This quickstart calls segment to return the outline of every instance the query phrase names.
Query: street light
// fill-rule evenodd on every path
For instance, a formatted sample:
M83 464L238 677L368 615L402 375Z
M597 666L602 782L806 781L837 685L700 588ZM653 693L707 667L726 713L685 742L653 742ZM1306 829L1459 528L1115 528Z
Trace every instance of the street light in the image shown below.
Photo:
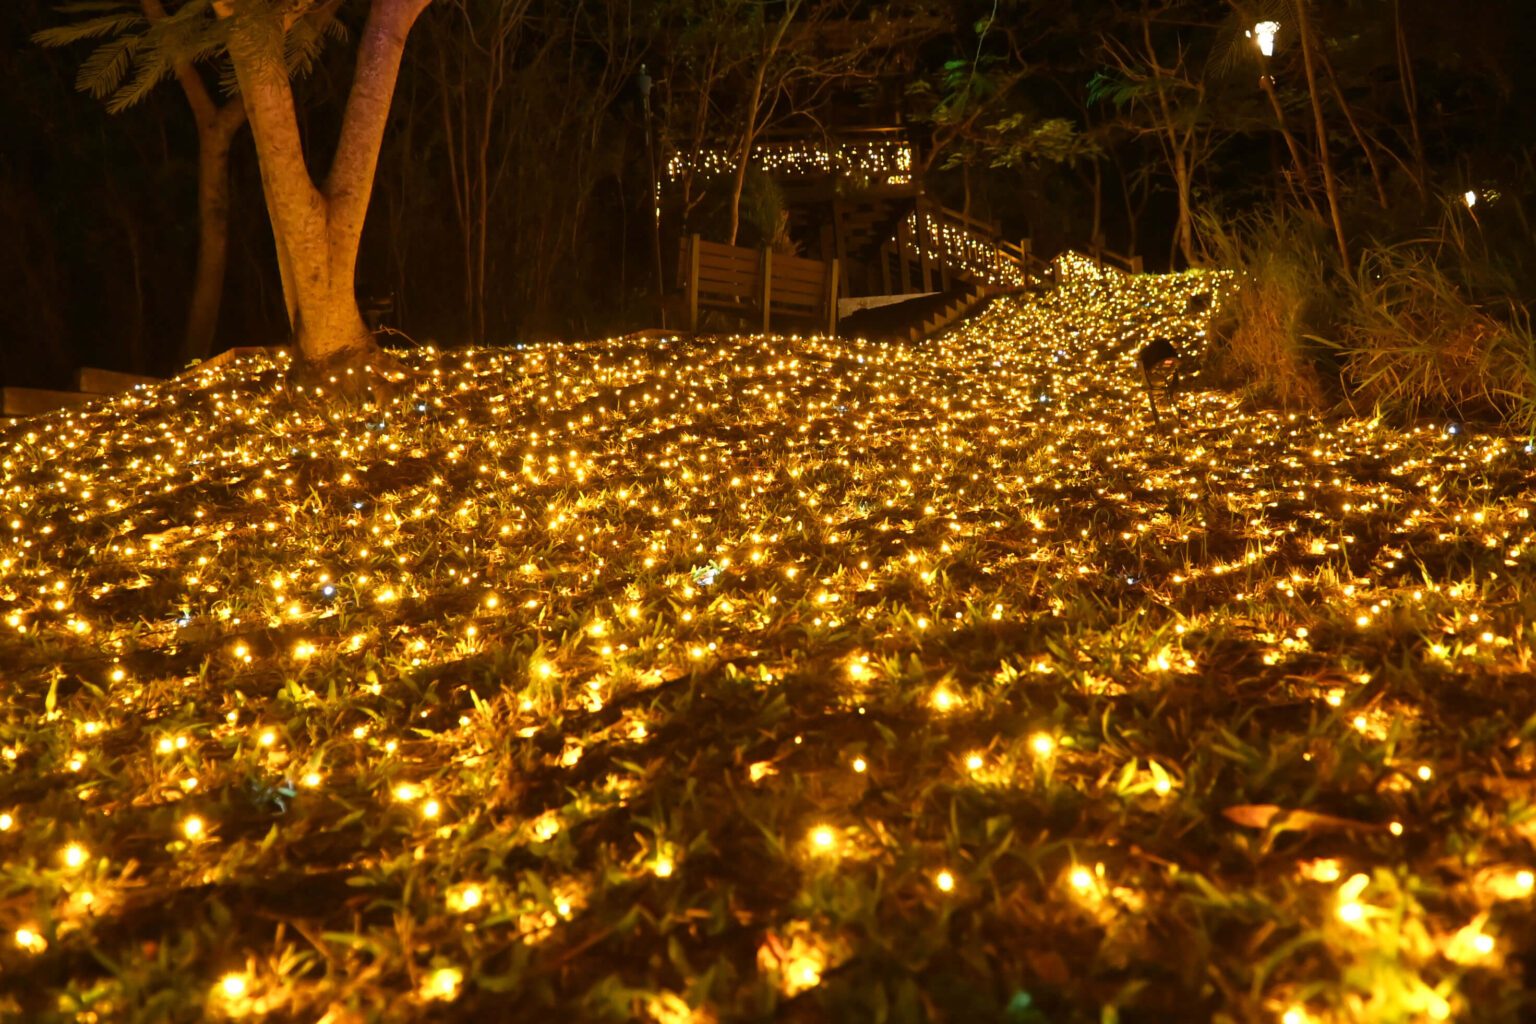
M1256 24L1252 31L1248 33L1249 37L1255 39L1262 55L1266 57L1273 56L1276 35L1280 27L1279 23L1274 21L1264 21Z

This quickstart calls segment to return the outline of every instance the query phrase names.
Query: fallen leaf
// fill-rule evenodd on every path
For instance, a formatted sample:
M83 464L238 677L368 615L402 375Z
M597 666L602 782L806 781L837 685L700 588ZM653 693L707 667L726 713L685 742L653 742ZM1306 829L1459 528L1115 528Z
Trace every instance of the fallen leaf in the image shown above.
M1291 830L1300 831L1323 830L1380 830L1382 826L1366 822L1302 810L1287 810L1276 805L1266 804L1262 805L1236 805L1223 809L1223 815L1239 825L1259 829L1274 827L1279 831Z

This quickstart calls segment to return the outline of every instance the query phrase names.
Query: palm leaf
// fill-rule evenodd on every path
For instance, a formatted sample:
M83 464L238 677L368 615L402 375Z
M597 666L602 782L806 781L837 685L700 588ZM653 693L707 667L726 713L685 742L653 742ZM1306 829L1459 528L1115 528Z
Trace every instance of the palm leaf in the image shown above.
M84 40L122 34L143 28L146 23L142 14L132 10L123 9L95 17L42 29L32 35L33 42L44 47L53 48L65 46Z
M135 74L130 82L111 96L107 103L107 110L112 113L119 113L144 99L158 83L172 74L173 68L164 58L163 54L152 47L136 64Z
M128 72L142 41L141 36L129 35L103 44L91 53L81 65L77 74L76 87L79 91L88 92L93 98L102 99L117 91Z

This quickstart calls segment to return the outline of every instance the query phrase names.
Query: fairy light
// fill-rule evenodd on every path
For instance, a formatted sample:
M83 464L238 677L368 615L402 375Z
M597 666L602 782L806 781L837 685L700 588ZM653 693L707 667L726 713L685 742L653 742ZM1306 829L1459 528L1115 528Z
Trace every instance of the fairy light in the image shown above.
M449 895L448 904L450 909L459 912L466 912L481 906L484 899L484 893L480 886L473 884L467 884L460 887Z
M747 337L590 343L402 354L417 376L400 401L356 417L292 408L268 385L282 366L259 361L11 428L0 439L0 522L22 523L0 532L0 627L37 678L59 651L103 651L84 693L61 692L53 719L0 748L8 772L62 771L74 761L92 848L115 861L138 817L100 811L237 783L282 822L337 802L388 808L434 857L451 810L484 806L500 729L518 757L558 773L572 800L549 825L575 830L595 801L632 802L644 783L587 762L650 761L619 749L664 737L661 694L724 674L770 690L812 676L851 723L944 736L932 762L993 788L1061 783L1092 788L1106 753L1073 741L1096 730L1082 709L1211 670L1210 640L1239 624L1285 697L1315 702L1338 735L1309 737L1308 752L1331 764L1327 743L1392 763L1382 746L1400 721L1425 744L1387 785L1431 784L1449 757L1415 721L1427 712L1365 665L1320 665L1363 620L1373 643L1406 629L1435 643L1405 648L1431 672L1512 672L1532 636L1499 591L1524 577L1536 552L1526 493L1479 482L1523 479L1530 453L1489 431L1406 430L1345 417L1323 422L1245 407L1192 372L1177 424L1152 425L1133 353L1154 314L1193 353L1208 319L1179 313L1191 293L1223 287L1219 273L1132 278L1070 256L1059 262L1065 284L1046 296L999 300L973 322L917 347L814 338ZM870 760L881 761L880 786L901 786L912 766L876 734L770 723L729 784L752 779L755 799L836 766L819 813L840 822L869 787ZM1080 650L1017 649L1015 629L1069 626L1085 587L1146 618L1103 650L1090 629ZM163 811L180 855L139 871L171 889L217 864L222 821L190 833L180 812ZM56 852L76 819L0 816L6 844L46 865L88 868ZM1420 552L1465 541L1486 554L1497 578L1404 576ZM1105 917L1137 895L1131 882L1111 887L1090 863L1050 894ZM889 859L890 848L814 822L790 857L820 851L819 827L833 831L830 852ZM455 670L472 646L500 671L507 697L487 700ZM1530 872L1490 861L1477 895L1529 898ZM1325 912L1372 924L1370 905L1328 897L1349 866L1315 867ZM1167 797L1198 772L1164 760L1163 775L1132 771L1132 790ZM978 736L1006 702L1028 705L1037 734ZM630 863L632 873L668 878L690 835ZM1238 550L1204 551L1211 495ZM576 882L558 892L546 928L585 904ZM1069 693L1053 719L1024 691L1045 684ZM504 839L522 857L546 826L522 821ZM144 651L175 646L193 668L165 667ZM799 979L814 984L835 959L819 948ZM118 902L94 876L94 916ZM1004 652L990 665L955 657L972 648ZM1513 955L1514 940L1495 932L1490 955ZM1085 482L1103 516L1080 515ZM285 826L274 839L280 850L307 830ZM786 626L810 639L805 649L781 643ZM927 867L919 877L939 893L946 874ZM468 908L470 886L437 897ZM80 914L79 875L63 908Z
M940 891L947 893L952 891L955 887L955 879L951 872L947 870L941 870L935 877L935 884Z
M1365 908L1357 899L1369 883L1369 877L1361 872L1350 877L1339 889L1336 913L1339 919L1347 924L1356 924L1362 921L1365 915Z
M244 995L249 987L247 977L241 974L232 973L224 976L219 983L219 989L226 998L236 999Z
M463 980L463 973L456 968L444 967L432 971L425 979L422 986L422 996L428 999L449 1001L456 998Z
M63 860L66 866L71 869L77 869L84 865L89 856L86 849L78 843L70 843L63 850Z

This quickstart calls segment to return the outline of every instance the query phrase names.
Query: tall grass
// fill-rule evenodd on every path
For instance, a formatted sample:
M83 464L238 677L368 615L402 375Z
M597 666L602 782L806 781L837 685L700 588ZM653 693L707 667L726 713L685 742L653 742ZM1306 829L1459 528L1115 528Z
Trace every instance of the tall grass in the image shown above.
M1428 251L1409 244L1365 251L1340 331L1327 343L1339 358L1342 382L1348 395L1406 416L1452 416L1458 419L1499 420L1524 431L1532 428L1536 397L1536 349L1523 306L1511 303L1500 317L1471 300Z
M1213 376L1261 401L1322 409L1335 402L1355 410L1367 405L1397 420L1442 416L1496 423L1526 433L1536 431L1536 343L1528 310L1530 241L1519 228L1525 223L1520 203L1510 200L1483 216L1498 215L1497 231L1489 231L1462 206L1447 202L1436 229L1413 239L1363 245L1353 274L1346 274L1322 226L1290 213L1273 212L1223 224L1210 217L1203 226L1212 260L1238 271L1211 346Z
M1327 355L1313 339L1325 332L1338 304L1340 266L1325 239L1313 239L1306 223L1277 214L1264 214L1229 223L1207 216L1200 228L1215 263L1238 270L1214 329L1210 368L1214 379L1242 389L1250 399L1290 407L1318 408L1325 403L1325 376L1318 368Z

